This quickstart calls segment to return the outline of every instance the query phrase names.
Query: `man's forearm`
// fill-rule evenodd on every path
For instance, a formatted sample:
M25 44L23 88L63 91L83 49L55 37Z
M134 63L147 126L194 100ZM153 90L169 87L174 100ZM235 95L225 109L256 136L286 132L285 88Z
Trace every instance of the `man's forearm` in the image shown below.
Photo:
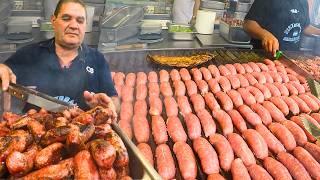
M262 40L266 33L270 33L270 32L262 28L256 21L250 20L245 20L243 26L244 29L252 38Z
M200 7L200 0L195 0L195 3L193 9L193 17L196 17L197 16L197 12Z
M304 31L304 34L309 35L320 35L320 29L315 27L311 25L309 25L304 29L303 33Z

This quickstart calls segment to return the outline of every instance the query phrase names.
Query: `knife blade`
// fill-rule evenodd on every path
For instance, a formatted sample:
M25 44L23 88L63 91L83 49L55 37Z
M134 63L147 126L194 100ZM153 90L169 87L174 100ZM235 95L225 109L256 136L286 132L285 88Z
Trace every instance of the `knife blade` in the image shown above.
M11 95L23 101L37 106L51 112L61 112L67 109L69 109L75 107L75 105L67 102L62 101L43 93L37 91L32 89L27 88L21 85L10 83L7 92Z

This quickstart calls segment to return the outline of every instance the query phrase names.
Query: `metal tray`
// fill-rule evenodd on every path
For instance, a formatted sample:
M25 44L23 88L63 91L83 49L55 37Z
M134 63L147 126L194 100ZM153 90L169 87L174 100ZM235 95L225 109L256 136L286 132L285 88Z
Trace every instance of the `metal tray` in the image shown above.
M196 28L194 28L189 25L173 24L169 23L167 24L169 31L168 29L168 34L171 39L176 40L193 40L195 38L194 34L197 33L195 29ZM192 32L170 32L170 28L174 26L178 26L182 27L191 28L192 30Z
M228 24L222 20L220 20L220 25L219 27L220 35L229 42L231 43L242 44L249 44L251 39L249 35L244 31L242 27L233 27Z
M225 8L225 4L226 3L217 1L211 0L202 0L201 3L201 5L199 5L203 8L214 9L220 10L224 10Z

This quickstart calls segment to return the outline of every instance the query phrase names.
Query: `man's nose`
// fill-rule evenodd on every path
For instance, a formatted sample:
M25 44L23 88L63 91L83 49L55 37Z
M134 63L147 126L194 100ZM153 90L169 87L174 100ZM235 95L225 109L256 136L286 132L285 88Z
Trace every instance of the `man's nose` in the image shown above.
M76 19L72 19L74 20L70 21L69 27L75 29L79 28L79 24Z

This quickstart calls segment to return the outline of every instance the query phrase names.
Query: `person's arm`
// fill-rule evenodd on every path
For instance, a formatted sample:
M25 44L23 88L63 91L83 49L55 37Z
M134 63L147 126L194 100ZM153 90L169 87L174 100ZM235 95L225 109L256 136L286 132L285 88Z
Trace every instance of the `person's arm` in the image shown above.
M8 89L9 85L10 82L15 83L16 83L16 76L8 66L4 64L0 64L0 78L2 82L1 81L2 90L6 91Z
M303 33L304 31L304 34L309 35L320 35L320 29L315 27L311 25L309 25L304 29Z
M277 50L279 49L279 43L276 37L271 33L265 29L260 26L256 21L252 20L245 20L243 26L244 30L252 37L256 39L258 39L262 41L262 47L268 52L273 54L271 55L275 55Z
M194 6L193 9L193 16L191 17L196 17L197 15L197 13L200 7L200 0L195 0Z

